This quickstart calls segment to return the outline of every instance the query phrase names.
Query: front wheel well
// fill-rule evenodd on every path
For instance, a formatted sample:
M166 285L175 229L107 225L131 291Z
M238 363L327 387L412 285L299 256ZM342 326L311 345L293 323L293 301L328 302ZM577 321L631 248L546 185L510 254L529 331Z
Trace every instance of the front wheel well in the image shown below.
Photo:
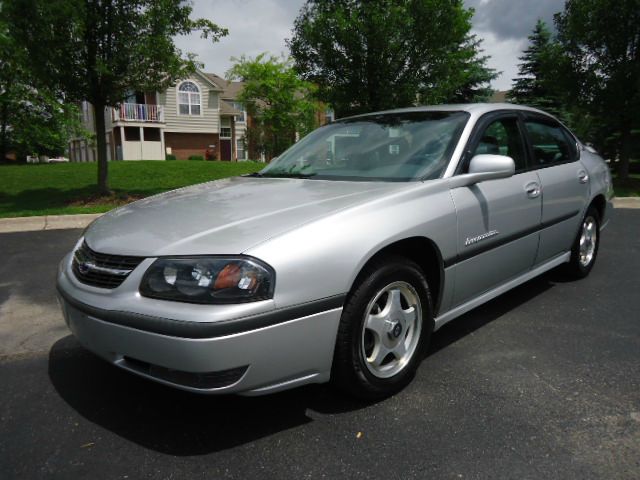
M359 281L362 273L371 262L383 256L392 254L402 256L416 263L422 270L427 280L433 303L433 311L434 317L437 315L440 304L441 294L444 282L444 276L443 263L440 251L435 243L431 240L425 237L412 237L398 241L386 246L374 254L363 266L356 278L356 285Z
M592 200L590 206L593 206L596 210L597 211L600 218L600 222L604 218L606 206L606 200L604 196L600 194L599 194Z

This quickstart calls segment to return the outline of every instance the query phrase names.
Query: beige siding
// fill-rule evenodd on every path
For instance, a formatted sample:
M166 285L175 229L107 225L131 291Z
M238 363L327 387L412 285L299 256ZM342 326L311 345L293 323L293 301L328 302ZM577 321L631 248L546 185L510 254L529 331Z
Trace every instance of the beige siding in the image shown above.
M112 108L106 108L105 111L105 127L107 132L111 131L114 127L114 123L112 120Z
M160 104L164 106L164 112L166 125L164 131L169 132L213 133L219 133L219 113L218 92L211 90L211 85L206 82L198 75L194 75L189 80L197 84L200 90L201 98L201 116L185 115L179 115L177 109L177 88L178 84L167 89L168 90L160 95Z
M82 128L90 132L95 133L95 129L94 108L90 103L86 101L82 101L78 106Z

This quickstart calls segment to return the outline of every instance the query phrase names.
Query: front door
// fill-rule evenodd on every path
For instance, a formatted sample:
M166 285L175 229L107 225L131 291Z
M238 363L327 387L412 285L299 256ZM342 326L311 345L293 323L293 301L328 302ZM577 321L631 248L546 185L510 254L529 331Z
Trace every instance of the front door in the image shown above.
M540 244L536 263L542 263L570 250L578 231L582 216L582 211L588 200L589 194L589 185L587 172L579 160L576 141L560 124L547 117L530 114L523 120L534 165L537 168L542 187L542 229L540 235Z
M452 189L451 193L457 213L458 229L454 306L459 305L531 269L535 259L538 243L542 204L539 180L536 171L527 171L527 157L520 120L515 113L490 116L480 121L469 145L467 162L474 156L480 154L496 154L510 156L516 164L516 174L509 178L481 182L471 186ZM460 172L466 173L467 164Z
M221 160L224 161L230 161L231 159L231 139L222 139L220 140L220 144Z

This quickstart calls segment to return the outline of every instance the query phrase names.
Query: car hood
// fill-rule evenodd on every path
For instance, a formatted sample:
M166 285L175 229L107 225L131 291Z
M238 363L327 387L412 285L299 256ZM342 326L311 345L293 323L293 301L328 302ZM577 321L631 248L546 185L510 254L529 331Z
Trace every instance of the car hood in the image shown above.
M298 226L351 206L359 204L404 187L401 183L331 181L273 178L235 177L188 187L147 198L114 210L100 217L85 231L85 238L90 248L101 253L146 256L220 254L238 254L259 243ZM337 232L326 232L329 236Z

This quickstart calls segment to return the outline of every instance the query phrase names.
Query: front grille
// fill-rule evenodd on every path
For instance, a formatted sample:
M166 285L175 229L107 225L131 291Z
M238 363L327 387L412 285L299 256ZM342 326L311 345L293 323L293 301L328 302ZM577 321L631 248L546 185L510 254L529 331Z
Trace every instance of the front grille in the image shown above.
M222 371L197 373L188 372L170 369L129 357L125 356L123 365L130 369L171 383L177 385L204 390L227 387L239 381L247 370L249 366L245 366Z
M82 246L75 251L72 265L72 269L77 279L82 283L96 287L111 289L118 287L136 267L140 264L144 257L124 256L105 254L92 251L84 241Z

